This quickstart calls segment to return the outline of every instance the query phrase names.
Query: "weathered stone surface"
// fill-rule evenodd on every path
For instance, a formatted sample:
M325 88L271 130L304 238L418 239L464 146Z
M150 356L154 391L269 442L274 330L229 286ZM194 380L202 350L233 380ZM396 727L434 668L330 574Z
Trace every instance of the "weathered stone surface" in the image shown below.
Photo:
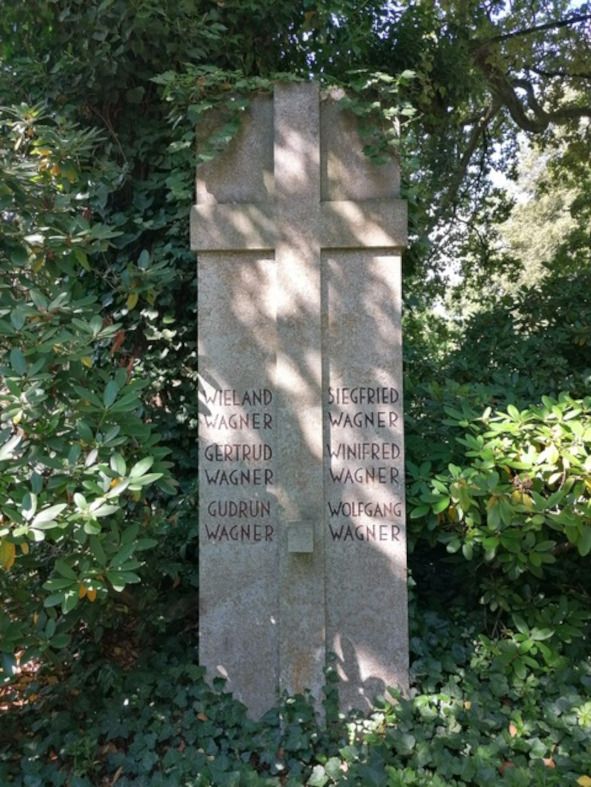
M400 252L406 241L406 205L397 198L398 170L394 162L377 168L366 159L353 122L333 96L322 100L313 84L277 85L273 98L254 100L250 117L226 153L198 171L197 204L192 210L191 241L199 262L200 449L200 658L210 677L226 676L228 685L256 716L275 703L279 691L322 693L327 652L336 653L343 707L369 708L372 699L390 685L406 686L408 663L403 478L402 398L400 331Z

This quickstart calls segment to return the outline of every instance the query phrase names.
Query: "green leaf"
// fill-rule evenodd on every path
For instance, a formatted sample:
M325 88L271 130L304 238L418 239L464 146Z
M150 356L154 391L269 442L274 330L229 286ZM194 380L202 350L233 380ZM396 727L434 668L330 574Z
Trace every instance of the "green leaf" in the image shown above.
M38 499L36 493L28 493L23 496L21 506L23 515L26 520L30 520L35 515L37 507L37 501Z
M535 627L530 631L529 635L532 639L536 641L540 641L548 639L552 637L556 633L554 629L550 628L545 628L543 629Z
M577 548L581 556L586 557L591 551L591 525L584 525L581 530L577 542Z
M90 443L94 441L94 436L92 431L87 423L83 421L77 421L77 427L78 433L85 442Z
M92 536L89 540L90 549L98 564L105 567L107 560L106 555L101 542L96 536Z
M130 484L129 488L133 491L138 491L143 487L155 482L161 478L163 474L161 473L149 473L141 477L134 479L130 479Z
M119 476L124 476L126 472L126 465L125 461L123 457L120 453L116 453L111 456L110 462L110 466L113 471Z
M446 496L441 498L434 503L432 507L434 513L442 513L445 509L449 507L451 501L449 497Z
M65 597L61 605L63 613L67 614L74 609L77 605L79 601L79 597L77 592L70 592L66 593Z
M84 463L86 468L93 466L96 462L98 455L98 448L93 448L88 454L86 458Z
M513 669L517 677L524 681L527 673L525 663L522 659L517 659L513 664Z
M143 538L138 540L135 544L135 550L137 551L146 549L150 549L157 546L158 542L156 539L148 538Z
M121 536L121 544L127 544L135 541L138 535L139 531L139 524L134 524L124 530Z
M135 549L135 545L133 542L122 547L119 552L115 555L111 561L110 565L112 569L116 569L126 562L133 553Z
M82 266L84 270L89 271L91 270L86 253L80 248L76 248L74 251L74 254L78 263Z
M140 582L140 579L138 575L132 572L118 571L112 571L108 570L105 572L107 578L117 592L119 592L123 590L127 584L131 584Z
M306 784L310 787L323 787L329 782L329 778L326 774L325 768L321 764L315 765L309 778Z
M154 461L153 457L149 456L137 462L132 468L129 474L129 479L136 479L144 475L147 471L152 465Z
M70 642L70 636L65 633L60 633L51 638L50 643L53 648L58 649L62 649L68 646Z
M103 324L103 319L98 315L94 315L90 321L89 325L92 332L96 337L102 328Z
M358 747L351 745L347 745L339 749L339 753L345 762L349 763L353 763L358 760L360 755L360 751Z
M334 780L338 781L342 775L341 760L337 757L334 756L329 758L325 764L325 770L328 776Z
M537 737L530 740L530 756L536 758L542 758L546 755L548 750L546 745Z
M7 461L12 455L15 449L22 440L22 435L17 434L8 439L0 448L0 461Z
M542 557L540 553L533 551L529 553L528 558L530 564L538 569L542 564ZM512 551L518 552L521 550L516 549Z
M72 568L64 559L58 558L55 563L55 570L64 577L73 580L77 580L77 576Z
M395 747L398 752L403 755L410 755L416 744L416 739L412 734L408 733L403 733L396 736L395 743Z
M121 431L121 427L118 425L114 425L107 431L103 438L103 443L106 444L113 441Z
M500 518L499 507L496 503L488 508L487 518L487 522L488 526L492 529L498 529L500 525Z
M72 588L73 584L78 584L77 580L73 580L69 578L52 577L43 584L44 589L51 591L62 591L66 589Z
M525 621L522 616L516 613L513 613L512 616L513 621L518 631L522 634L529 634L529 629Z
M115 401L117 397L119 391L119 387L117 383L111 379L105 388L103 396L103 404L108 410Z
M18 306L12 310L10 317L11 322L14 328L18 331L22 329L25 323L26 319L26 312L22 307Z
M73 500L78 509L84 510L88 508L88 505L85 497L80 493L74 493Z
M48 299L39 291L35 289L30 289L30 295L31 299L39 311L46 311L48 307L49 303Z
M87 401L92 404L96 407L102 410L103 406L103 403L99 397L92 391L86 388L74 384L73 388L83 400Z
M43 603L44 607L51 607L59 605L62 603L65 597L63 593L54 593L45 598Z
M92 511L94 517L99 518L105 517L117 512L121 509L118 505L104 504L97 508Z
M78 443L71 446L71 447L68 453L68 463L72 466L76 465L81 453L81 447Z
M15 372L19 375L23 375L27 372L28 365L24 355L21 350L17 348L13 348L10 353L10 361L11 365Z
M49 507L39 512L34 518L31 524L32 528L47 528L49 523L52 523L55 519L67 506L66 504L58 504Z
M538 552L547 552L553 550L556 544L556 542L552 540L546 540L537 543L534 548Z

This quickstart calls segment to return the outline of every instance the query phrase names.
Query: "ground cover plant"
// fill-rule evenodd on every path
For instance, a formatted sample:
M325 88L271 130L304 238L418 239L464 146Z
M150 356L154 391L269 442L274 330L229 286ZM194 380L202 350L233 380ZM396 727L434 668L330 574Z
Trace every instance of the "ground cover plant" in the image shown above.
M500 644L480 635L483 616L459 607L444 612L434 609L432 596L427 611L416 600L412 618L413 691L410 698L379 702L370 718L340 718L334 705L336 687L329 674L325 724L319 725L305 696L289 699L258 722L247 720L244 709L218 686L209 689L196 662L193 634L160 635L151 647L133 654L131 664L119 663L115 653L88 654L52 684L42 673L23 678L18 693L21 703L3 724L0 742L0 775L3 784L28 785L286 785L480 785L484 783L518 785L587 785L591 755L591 664L587 644L589 611L562 599L563 631L558 631L556 609L549 629L523 635L521 627L507 630ZM524 673L506 666L543 640L552 642L557 651L552 662L529 660ZM509 656L502 644L512 646Z
M398 3L152 0L5 0L0 21L0 576L0 785L380 785L591 785L591 713L589 645L591 521L591 370L589 4L534 2ZM217 685L208 689L197 664L197 616L195 259L188 249L188 207L193 199L194 125L214 106L226 120L201 156L213 156L237 131L252 91L269 90L276 79L308 79L347 87L372 158L394 149L400 156L412 241L405 257L405 382L410 566L415 587L411 610L412 696L378 703L369 719L339 718L330 671L325 724L318 724L305 697L287 698L257 724ZM555 219L556 185L569 190L567 229L540 260L528 253L529 234L519 232L519 205L526 203L541 237ZM525 135L540 164L535 181L519 185L520 135ZM517 182L517 197L486 177L493 166ZM502 229L513 220L510 245Z

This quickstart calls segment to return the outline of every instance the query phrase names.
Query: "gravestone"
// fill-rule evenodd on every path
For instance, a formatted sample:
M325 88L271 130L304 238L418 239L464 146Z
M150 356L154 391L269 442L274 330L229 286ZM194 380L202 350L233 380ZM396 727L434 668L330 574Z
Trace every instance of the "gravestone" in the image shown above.
M327 654L334 654L342 708L370 709L374 697L392 687L407 688L408 664L400 313L401 251L406 242L406 204L398 198L399 176L396 161L377 166L364 155L353 117L341 108L338 93L321 96L315 83L276 85L273 96L255 98L236 138L222 155L197 170L196 203L191 214L191 246L198 254L200 401L200 659L210 679L221 676L254 717L276 704L280 693L310 691L317 700L322 694Z

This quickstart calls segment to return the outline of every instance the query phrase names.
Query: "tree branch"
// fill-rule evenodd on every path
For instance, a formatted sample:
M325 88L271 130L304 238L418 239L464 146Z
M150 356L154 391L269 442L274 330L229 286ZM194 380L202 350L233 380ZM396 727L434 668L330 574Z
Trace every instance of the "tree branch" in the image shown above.
M486 46L482 46L473 53L475 65L481 70L488 82L493 94L499 103L507 108L513 120L521 129L533 133L543 133L551 123L562 124L579 118L591 116L591 106L572 104L558 108L550 112L545 111L537 100L532 84L526 79L515 79L511 80L490 56L490 49ZM525 90L527 96L526 100L530 115L526 110L516 91L516 87Z
M544 24L500 34L484 39L476 39L474 43L480 46L486 46L492 43L497 43L517 37L525 36L553 29L558 29L583 22L591 20L591 14L579 14L563 19L550 22Z
M591 72L587 73L572 73L560 71L552 71L533 66L529 66L528 69L539 76L550 78L575 79L591 79Z
M546 130L550 124L561 124L584 117L591 117L591 106L571 104L561 107L550 112L545 111L540 105L536 99L532 85L526 80L514 80L512 84L503 74L503 79L496 79L495 84L496 91L509 111L513 120L524 130L534 133L540 133ZM525 89L527 96L527 104L533 113L533 116L527 114L515 90L515 87Z
M495 100L480 117L478 121L474 124L468 141L461 158L436 214L434 224L438 221L454 201L457 192L463 180L472 158L489 123L498 112L501 105Z
M514 88L522 88L526 93L528 105L536 117L540 118L544 118L546 114L538 102L532 84L526 79L521 79L515 78L511 83Z

